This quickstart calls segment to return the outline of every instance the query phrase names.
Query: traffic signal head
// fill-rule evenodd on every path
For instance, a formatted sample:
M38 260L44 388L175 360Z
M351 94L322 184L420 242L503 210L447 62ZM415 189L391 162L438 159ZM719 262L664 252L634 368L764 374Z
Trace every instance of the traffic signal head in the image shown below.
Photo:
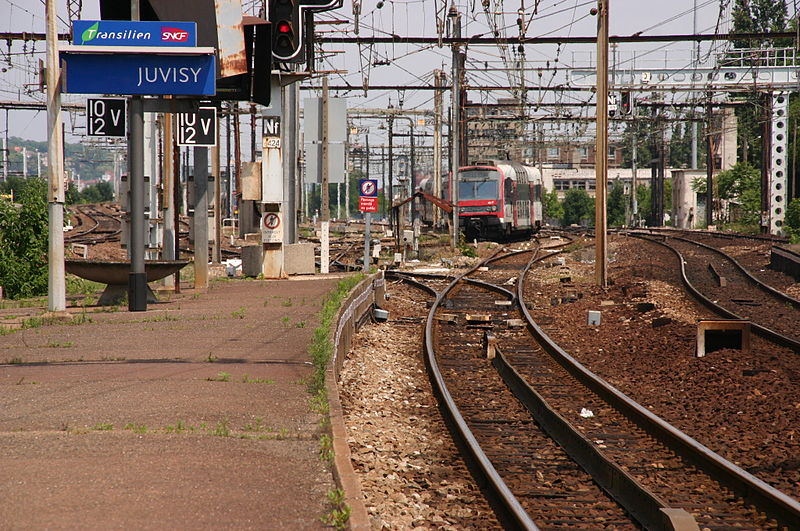
M272 41L272 54L277 61L288 62L303 62L305 58L302 53L303 47L299 0L271 0L269 15L273 30Z
M621 94L621 114L626 115L632 114L633 108L632 103L633 101L631 97L631 93L627 91L623 91Z

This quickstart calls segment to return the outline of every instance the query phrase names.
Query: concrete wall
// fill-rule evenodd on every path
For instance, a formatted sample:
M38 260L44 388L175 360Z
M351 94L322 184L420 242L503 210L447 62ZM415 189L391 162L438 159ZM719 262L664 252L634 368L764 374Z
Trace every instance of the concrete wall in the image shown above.
M674 170L671 172L672 178L672 209L671 216L674 228L689 229L696 228L703 220L698 213L697 194L692 188L692 184L695 179L706 179L706 170Z

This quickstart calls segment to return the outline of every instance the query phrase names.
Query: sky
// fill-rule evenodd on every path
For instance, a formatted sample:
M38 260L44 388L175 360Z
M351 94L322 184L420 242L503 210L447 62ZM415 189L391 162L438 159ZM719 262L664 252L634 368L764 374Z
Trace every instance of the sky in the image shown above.
M432 83L433 71L438 68L449 74L451 53L448 47L395 44L367 46L328 44L316 69L328 71L331 85L396 84L413 86ZM501 35L518 36L517 10L524 12L525 36L595 36L597 20L589 11L598 4L593 0L540 0L534 15L534 0L454 0L462 18L462 36L489 35L495 27ZM394 34L433 37L437 35L437 19L445 20L449 4L444 0L344 0L343 8L317 16L316 33L332 36L355 35L354 1L359 8L358 35L364 37ZM725 32L729 30L728 10L720 8L720 3L729 4L731 0L675 0L670 2L637 0L610 0L610 35L627 35L640 32L644 35L692 33L695 28L701 33ZM10 50L0 43L0 100L44 101L44 95L38 91L37 62L45 59L45 43L14 43ZM527 86L555 84L564 74L553 67L589 68L593 65L595 45L526 46ZM612 61L617 67L660 67L683 68L691 63L692 43L658 44L621 44L614 50ZM496 46L470 46L467 52L469 73L467 82L479 85L508 84L506 61L515 59L511 50L504 55ZM45 32L45 0L0 0L0 32ZM390 104L408 109L432 109L433 92L409 89L404 91L354 91L338 94L349 98L348 107L383 108ZM0 111L0 133L37 140L46 140L45 112L11 110L7 122L4 111ZM69 136L82 133L84 118L74 112L65 114L65 127ZM81 18L90 20L98 18L99 10L97 0L84 0ZM59 32L66 32L69 26L65 0L57 0L60 15ZM505 95L469 92L470 100L490 102ZM254 12L261 1L243 0L243 9L249 13ZM70 95L63 97L65 102L84 103L86 96ZM702 44L701 58L710 61L709 44ZM544 72L538 79L537 67ZM304 97L313 93L303 90Z

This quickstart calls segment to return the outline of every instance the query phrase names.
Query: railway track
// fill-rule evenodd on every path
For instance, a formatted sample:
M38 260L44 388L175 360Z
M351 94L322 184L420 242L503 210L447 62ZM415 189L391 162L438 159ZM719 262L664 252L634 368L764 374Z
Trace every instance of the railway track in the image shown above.
M680 260L684 284L694 296L713 311L726 318L751 320L754 331L772 341L800 352L800 301L767 284L752 274L734 258L722 250L701 242L678 236L656 237L640 233L630 233L634 236L668 247Z
M91 245L109 242L119 241L122 229L122 214L106 205L88 204L73 206L79 226L65 235L65 242Z
M438 296L428 317L426 329L427 362L456 438L465 447L472 447L471 467L491 492L490 497L505 523L521 528L670 528L682 520L708 529L800 527L800 510L798 503L711 452L593 376L557 347L531 319L526 307L516 303L525 299L520 281L534 252L538 262L553 254L533 250L501 256L453 281ZM495 353L491 365L486 359L489 352Z

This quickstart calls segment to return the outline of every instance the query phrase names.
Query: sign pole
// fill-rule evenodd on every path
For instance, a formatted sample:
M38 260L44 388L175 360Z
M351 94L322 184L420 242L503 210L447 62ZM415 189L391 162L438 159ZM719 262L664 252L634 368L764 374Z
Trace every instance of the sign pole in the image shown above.
M128 286L128 300L129 312L147 311L147 286L145 269L144 242L145 219L144 214L144 124L143 104L141 96L133 96L129 105L130 119L130 152L129 171L131 228L130 233L130 245L131 267Z
M131 268L129 273L128 292L128 301L129 311L147 311L147 289L144 254L144 122L142 96L132 95L129 107L129 148L130 158L129 163L130 213L131 218L130 245ZM140 21L139 0L131 0L131 21Z
M55 0L47 0L46 8L47 26L47 114L49 149L48 167L49 171L48 206L48 310L52 312L65 312L65 277L63 223L65 194L64 189L62 129L60 86L61 73L58 59L57 28L57 14ZM7 172L8 160L7 151L5 157L4 172Z
M365 216L365 227L364 246L364 250L363 273L369 273L370 267L370 243L371 229L370 225L371 219L371 213L366 211Z
M222 234L221 229L222 225L221 218L221 201L220 148L220 137L219 118L215 117L217 136L215 145L212 149L212 173L214 180L214 199L213 208L214 224L213 251L212 262L220 265L222 256Z

